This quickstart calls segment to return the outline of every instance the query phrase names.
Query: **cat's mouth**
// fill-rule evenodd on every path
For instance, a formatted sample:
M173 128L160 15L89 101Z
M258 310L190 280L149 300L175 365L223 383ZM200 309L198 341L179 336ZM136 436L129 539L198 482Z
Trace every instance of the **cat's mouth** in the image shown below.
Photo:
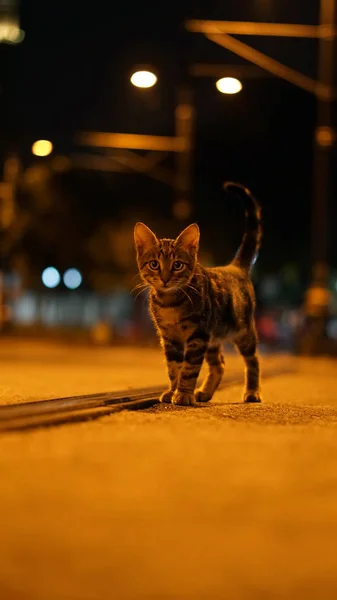
M160 286L159 287L160 290L165 292L168 291L175 291L173 290L177 289L176 285L168 283L161 282Z

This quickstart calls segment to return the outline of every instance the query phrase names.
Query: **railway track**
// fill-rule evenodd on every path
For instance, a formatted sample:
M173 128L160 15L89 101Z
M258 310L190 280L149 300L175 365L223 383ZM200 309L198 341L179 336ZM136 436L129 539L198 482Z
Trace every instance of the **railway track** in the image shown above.
M151 387L115 392L109 392L30 402L0 407L0 433L61 425L91 420L124 410L142 410L159 403L159 397L166 387ZM274 377L294 371L294 369L287 367L268 369L264 373L264 379ZM227 376L221 388L242 383L242 375Z

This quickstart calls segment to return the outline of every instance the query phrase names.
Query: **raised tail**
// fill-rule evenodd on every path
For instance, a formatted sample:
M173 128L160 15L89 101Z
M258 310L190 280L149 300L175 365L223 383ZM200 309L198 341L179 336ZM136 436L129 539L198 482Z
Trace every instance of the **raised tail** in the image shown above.
M249 190L240 184L230 182L226 182L223 187L226 191L234 193L243 199L245 207L245 214L246 218L245 231L241 244L232 263L234 265L244 269L250 270L257 257L261 242L262 235L261 216L261 210L260 206L255 198Z

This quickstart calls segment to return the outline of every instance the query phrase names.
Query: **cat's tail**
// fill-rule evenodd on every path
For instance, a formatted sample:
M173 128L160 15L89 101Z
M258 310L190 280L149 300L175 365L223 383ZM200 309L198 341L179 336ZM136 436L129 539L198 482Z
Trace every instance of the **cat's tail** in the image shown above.
M244 201L246 222L245 227L245 232L240 246L232 263L234 265L244 269L249 270L255 262L257 257L261 242L262 235L261 216L261 209L259 204L255 198L249 190L240 184L229 182L225 182L224 187L225 191L233 192L240 197Z

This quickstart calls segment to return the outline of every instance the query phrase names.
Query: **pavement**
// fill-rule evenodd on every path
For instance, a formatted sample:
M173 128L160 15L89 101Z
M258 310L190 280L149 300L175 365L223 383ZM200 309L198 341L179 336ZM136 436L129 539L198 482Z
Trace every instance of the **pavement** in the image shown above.
M122 411L96 421L22 433L0 435L0 600L207 599L335 599L337 595L337 425L336 360L262 356L264 379L262 405L241 404L242 385L225 386L209 405L196 408L159 405L141 412ZM1 403L6 404L63 396L161 384L166 380L161 353L155 349L93 348L4 340L0 341ZM242 372L241 358L231 353L227 360L229 374ZM279 366L289 371L269 379L267 373Z

